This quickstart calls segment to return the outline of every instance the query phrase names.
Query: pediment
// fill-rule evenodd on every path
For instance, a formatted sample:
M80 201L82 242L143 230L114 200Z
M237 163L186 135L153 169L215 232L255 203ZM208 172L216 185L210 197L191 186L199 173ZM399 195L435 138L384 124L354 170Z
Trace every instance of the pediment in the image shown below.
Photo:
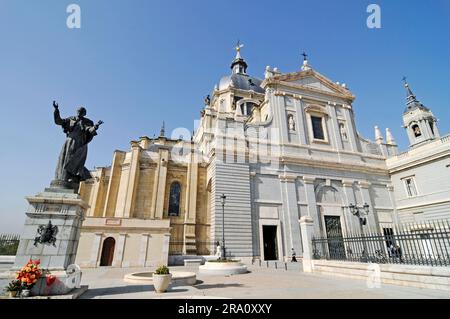
M311 76L303 78L292 81L287 81L289 82L299 84L303 86L315 89L326 92L333 93L341 93L336 90L329 89L331 88L315 77Z
M351 92L347 89L335 83L329 79L322 75L316 71L311 69L311 70L304 71L280 75L273 78L273 80L279 83L287 85L294 86L300 89L306 89L327 94L336 95L342 96L353 100L355 98Z

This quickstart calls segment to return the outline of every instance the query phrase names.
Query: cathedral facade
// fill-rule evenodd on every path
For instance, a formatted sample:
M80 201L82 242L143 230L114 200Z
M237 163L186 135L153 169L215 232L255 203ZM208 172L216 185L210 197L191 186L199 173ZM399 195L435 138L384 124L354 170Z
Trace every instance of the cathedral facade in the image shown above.
M172 263L191 256L214 254L216 243L224 236L227 255L246 261L255 260L287 260L294 250L298 256L302 256L303 246L299 220L305 215L314 221L314 235L323 237L330 234L356 232L360 229L360 220L351 213L350 205L368 207L364 227L373 231L383 232L383 224L399 223L396 206L400 198L395 193L399 179L396 174L397 145L388 128L385 141L379 129L375 129L375 141L367 140L358 133L352 106L355 97L345 85L334 82L314 69L306 58L298 72L284 73L267 66L263 80L247 74L247 62L242 58L238 46L236 56L231 65L231 74L223 77L205 100L199 124L190 141L169 139L162 128L158 138L143 137L133 142L129 151L115 151L110 167L99 168L92 172L94 178L80 185L80 195L90 205L83 226L76 262L85 267L109 266L122 267L138 267ZM437 127L420 123L425 139L432 130L437 138ZM414 134L415 127L408 121L408 134Z

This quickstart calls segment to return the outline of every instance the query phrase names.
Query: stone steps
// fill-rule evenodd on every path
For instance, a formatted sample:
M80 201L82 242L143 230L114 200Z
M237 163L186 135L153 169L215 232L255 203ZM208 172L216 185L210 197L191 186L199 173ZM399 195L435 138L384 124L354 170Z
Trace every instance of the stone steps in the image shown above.
M274 269L277 269L287 271L302 271L302 265L301 261L296 262L269 261L265 261L255 260L252 265L255 267Z

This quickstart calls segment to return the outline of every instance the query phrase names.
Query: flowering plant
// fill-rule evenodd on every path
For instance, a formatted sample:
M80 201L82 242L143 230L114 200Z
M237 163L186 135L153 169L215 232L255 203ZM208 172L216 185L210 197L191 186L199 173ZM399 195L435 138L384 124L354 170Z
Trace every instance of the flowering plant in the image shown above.
M26 265L18 272L16 279L21 281L22 285L25 289L30 289L35 285L37 281L42 275L42 269L40 269L39 264L40 264L40 260L34 260L34 262L31 258Z

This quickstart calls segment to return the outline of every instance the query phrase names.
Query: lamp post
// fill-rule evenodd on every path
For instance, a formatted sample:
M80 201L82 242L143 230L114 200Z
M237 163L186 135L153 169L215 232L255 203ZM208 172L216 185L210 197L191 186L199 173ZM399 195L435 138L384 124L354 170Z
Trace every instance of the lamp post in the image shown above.
M350 210L350 211L354 216L358 217L359 221L361 236L363 243L364 250L363 253L363 258L367 258L367 248L366 243L364 237L364 233L363 226L367 224L367 220L366 216L369 214L369 210L370 206L366 203L362 206L358 206L351 203L349 206Z
M225 212L225 206L226 198L225 194L222 194L220 198L221 199L222 209L222 259L225 260L226 260L225 240L224 231L225 233L225 220L224 216Z

